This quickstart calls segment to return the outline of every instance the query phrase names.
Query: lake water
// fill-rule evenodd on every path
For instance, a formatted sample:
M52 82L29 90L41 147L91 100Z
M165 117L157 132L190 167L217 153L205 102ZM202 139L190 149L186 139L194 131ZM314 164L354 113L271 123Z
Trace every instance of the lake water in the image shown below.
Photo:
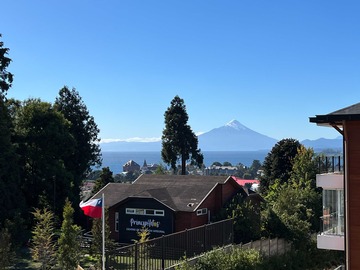
M142 166L145 159L148 164L164 164L161 158L161 153L156 151L155 152L149 151L145 151L143 152L102 152L103 163L101 167L109 167L111 171L115 174L123 172L122 167L128 160L133 160L141 166ZM247 166L251 166L253 160L259 160L262 164L269 151L203 151L204 159L204 163L206 167L211 166L215 161L222 163L229 162L234 165L241 163Z

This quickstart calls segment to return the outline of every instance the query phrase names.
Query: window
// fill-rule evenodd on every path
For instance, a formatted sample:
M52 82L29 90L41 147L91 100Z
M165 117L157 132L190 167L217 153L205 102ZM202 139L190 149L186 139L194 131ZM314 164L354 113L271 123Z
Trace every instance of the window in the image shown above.
M164 210L148 209L129 208L128 208L126 208L126 214L137 215L157 216L163 216L165 215Z
M118 232L119 230L119 212L115 212L115 232Z
M164 216L164 210L155 210L155 211L154 215L157 216Z
M144 215L145 213L145 209L135 209L135 214L138 215Z
M146 211L145 209L145 214L148 215L154 215L154 210L147 209Z
M126 208L126 214L135 214L135 209L130 208Z
M206 215L207 213L207 208L201 208L203 209L199 209L198 208L197 213L198 216L202 215Z

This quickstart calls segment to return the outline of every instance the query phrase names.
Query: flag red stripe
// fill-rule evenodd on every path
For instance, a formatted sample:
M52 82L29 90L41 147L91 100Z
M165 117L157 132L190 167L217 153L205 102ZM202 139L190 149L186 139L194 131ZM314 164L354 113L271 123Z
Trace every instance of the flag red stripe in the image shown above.
M89 205L91 206L86 206L82 207L82 209L84 212L84 214L93 218L101 218L102 212L102 208L100 207L93 206Z

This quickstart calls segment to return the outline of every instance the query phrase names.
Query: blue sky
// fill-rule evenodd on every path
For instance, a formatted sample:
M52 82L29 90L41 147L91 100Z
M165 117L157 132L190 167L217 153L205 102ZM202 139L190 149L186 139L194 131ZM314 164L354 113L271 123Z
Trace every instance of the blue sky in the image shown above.
M353 104L360 102L360 1L315 0L285 1L230 0L226 1L200 0L167 1L153 0L109 0L105 1L77 0L48 1L38 0L3 0L1 4L1 24L0 31L5 47L10 48L9 57L13 60L8 70L15 75L13 86L7 96L23 100L31 97L40 98L44 101L53 102L59 91L64 85L78 90L99 128L101 139L160 138L164 125L164 113L173 97L177 95L184 99L189 117L189 123L194 132L205 132L221 126L234 119L251 129L276 139L291 138L299 139L334 138L340 135L334 129L319 127L309 122L309 117L319 114L326 114Z

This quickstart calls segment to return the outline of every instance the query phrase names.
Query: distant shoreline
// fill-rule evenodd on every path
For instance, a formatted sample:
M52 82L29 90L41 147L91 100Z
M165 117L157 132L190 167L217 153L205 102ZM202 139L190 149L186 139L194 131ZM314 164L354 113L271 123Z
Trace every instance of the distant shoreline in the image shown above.
M95 171L104 167L108 167L115 174L123 172L122 167L128 160L133 160L141 166L142 166L145 160L149 164L162 164L166 166L161 158L161 151L102 151L103 165L99 168L93 168ZM233 166L241 163L246 166L250 166L254 160L258 160L262 163L270 150L260 150L256 151L203 151L204 157L204 163L206 167L210 166L215 162L221 162L219 163L230 162Z

